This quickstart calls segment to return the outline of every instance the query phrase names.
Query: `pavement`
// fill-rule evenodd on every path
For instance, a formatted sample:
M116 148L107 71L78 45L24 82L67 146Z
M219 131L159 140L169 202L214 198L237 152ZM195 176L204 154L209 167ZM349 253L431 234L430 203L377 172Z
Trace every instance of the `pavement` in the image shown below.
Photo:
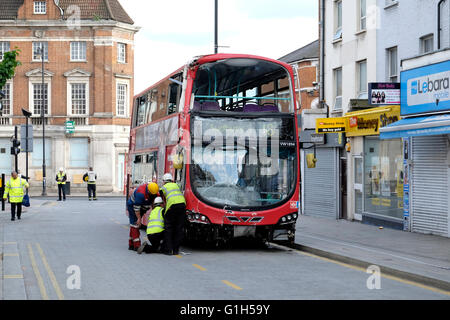
M359 267L366 268L372 265L378 266L382 275L395 277L444 290L450 292L450 238L433 235L414 233L368 225L356 222L301 215L297 222L296 231L295 248L305 252Z

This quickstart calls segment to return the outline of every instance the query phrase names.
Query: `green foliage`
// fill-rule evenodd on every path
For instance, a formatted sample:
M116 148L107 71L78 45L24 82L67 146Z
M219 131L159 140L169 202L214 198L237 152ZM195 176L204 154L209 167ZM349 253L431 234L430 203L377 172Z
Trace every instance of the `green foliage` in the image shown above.
M14 77L15 73L15 70L17 66L21 65L20 61L17 60L17 55L18 57L20 50L16 49L5 53L4 52L3 59L0 63L0 90L5 85L6 81Z

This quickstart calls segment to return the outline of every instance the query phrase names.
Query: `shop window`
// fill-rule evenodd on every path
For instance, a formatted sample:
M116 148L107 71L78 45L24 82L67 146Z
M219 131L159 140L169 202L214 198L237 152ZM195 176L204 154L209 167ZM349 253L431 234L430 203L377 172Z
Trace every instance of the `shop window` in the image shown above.
M42 138L33 138L33 143L32 162L32 166L37 167L42 167L43 161L43 147ZM45 140L45 162L47 167L50 167L52 164L52 146L51 139L47 138Z
M364 212L367 213L393 218L402 219L403 215L403 156L402 139L380 140L376 137L365 137L364 144Z

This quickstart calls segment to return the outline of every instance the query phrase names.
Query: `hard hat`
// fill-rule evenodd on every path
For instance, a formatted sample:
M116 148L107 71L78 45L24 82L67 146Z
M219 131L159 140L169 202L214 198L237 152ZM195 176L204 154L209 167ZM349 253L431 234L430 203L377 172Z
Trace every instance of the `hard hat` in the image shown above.
M63 171L65 170L61 167L60 166L59 171Z
M161 204L163 204L163 201L161 197L156 197L154 201L155 206L156 205Z
M163 180L164 181L173 181L173 178L171 174L170 173L166 173L165 175L164 173Z
M153 182L149 182L147 186L148 190L151 194L157 194L159 190L159 188L157 184Z

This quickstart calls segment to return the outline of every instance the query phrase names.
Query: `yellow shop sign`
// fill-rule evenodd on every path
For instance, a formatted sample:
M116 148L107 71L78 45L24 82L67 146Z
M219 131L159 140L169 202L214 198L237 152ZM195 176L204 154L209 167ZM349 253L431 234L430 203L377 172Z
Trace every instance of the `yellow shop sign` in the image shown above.
M340 117L338 118L322 118L316 119L316 133L329 133L346 132L348 125L348 119L344 117Z
M393 106L388 106L373 108L361 111L351 112L347 113L345 116L348 120L348 129L346 135L350 136L379 135L379 129L390 124L400 120L400 105L395 105Z

